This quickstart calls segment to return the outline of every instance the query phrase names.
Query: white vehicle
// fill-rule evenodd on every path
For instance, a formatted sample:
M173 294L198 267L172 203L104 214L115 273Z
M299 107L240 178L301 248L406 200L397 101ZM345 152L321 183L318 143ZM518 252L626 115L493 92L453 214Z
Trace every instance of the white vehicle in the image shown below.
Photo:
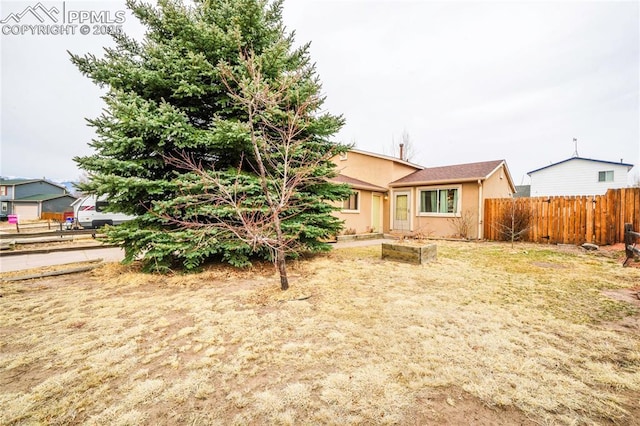
M84 228L98 228L107 225L118 225L135 218L135 216L128 215L121 213L104 212L108 205L108 201L102 197L98 199L95 195L90 195L79 199L72 203L76 224Z

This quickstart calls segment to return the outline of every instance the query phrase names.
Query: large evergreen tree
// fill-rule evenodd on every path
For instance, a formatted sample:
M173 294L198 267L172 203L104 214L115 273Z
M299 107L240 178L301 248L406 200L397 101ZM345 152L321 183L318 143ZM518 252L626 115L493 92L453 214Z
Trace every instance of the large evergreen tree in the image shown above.
M129 0L127 5L147 29L143 42L122 34L114 35L116 47L105 49L104 57L70 55L82 73L107 90L105 111L100 117L88 120L98 136L91 144L96 153L74 159L91 177L81 190L109 197L111 210L137 215L135 220L107 230L107 239L124 247L126 262L141 256L147 270L163 271L172 268L195 268L210 258L219 258L235 265L246 265L253 255L274 260L279 256L274 244L259 244L276 228L265 226L265 235L252 239L233 231L250 216L255 224L276 220L289 254L328 249L322 240L339 231L341 223L331 215L331 202L344 198L349 189L327 182L336 172L329 158L347 148L328 139L343 125L343 118L321 112L320 84L308 54L308 44L295 49L293 35L287 33L282 22L282 3L253 0L198 0L190 7L177 0L160 0L157 7ZM288 207L273 198L281 186L290 186L283 173L305 175L293 185ZM281 131L295 122L296 132L283 139ZM220 195L226 192L235 195L225 198ZM279 149L281 142L290 148Z

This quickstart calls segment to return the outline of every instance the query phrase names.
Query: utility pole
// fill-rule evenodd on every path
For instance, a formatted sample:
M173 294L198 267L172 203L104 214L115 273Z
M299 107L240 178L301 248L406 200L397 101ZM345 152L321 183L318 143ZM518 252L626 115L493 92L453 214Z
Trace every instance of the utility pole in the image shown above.
M575 149L573 157L579 157L578 151L577 148L577 138L573 138L574 145Z

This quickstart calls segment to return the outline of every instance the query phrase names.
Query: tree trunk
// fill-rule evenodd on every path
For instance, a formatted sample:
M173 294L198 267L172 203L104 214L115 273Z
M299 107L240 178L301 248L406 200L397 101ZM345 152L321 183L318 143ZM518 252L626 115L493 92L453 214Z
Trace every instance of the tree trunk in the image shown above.
M286 264L285 251L281 248L276 249L276 265L279 273L281 286L281 290L287 290L289 287L286 269Z

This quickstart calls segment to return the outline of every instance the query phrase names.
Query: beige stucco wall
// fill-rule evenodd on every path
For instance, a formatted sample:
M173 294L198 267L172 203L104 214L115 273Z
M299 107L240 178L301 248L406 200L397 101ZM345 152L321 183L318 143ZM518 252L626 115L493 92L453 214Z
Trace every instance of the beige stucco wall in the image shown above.
M372 207L373 195L377 195L381 197L382 201L382 210L381 210L383 226L383 232L388 232L388 213L389 209L388 204L388 200L384 200L384 194L365 190L355 190L359 191L360 199L360 208L358 212L344 211L337 211L332 214L344 222L343 232L349 230L355 230L357 234L370 232L372 225ZM337 206L342 205L339 202Z
M510 198L513 193L504 166L500 166L502 167L483 182L483 198Z
M386 188L388 184L418 170L417 168L413 167L386 159L351 151L347 153L346 161L337 156L332 160L337 166L339 173L372 184Z
M377 186L387 188L389 183L415 172L418 168L387 159L352 151L349 151L345 160L338 155L331 160L336 164L339 173ZM361 205L358 213L346 212L337 212L333 215L345 221L344 230L355 229L357 233L367 232L371 228L372 214L371 205L373 192L361 189ZM382 199L382 232L390 232L390 200L388 193L377 193Z
M413 233L420 234L427 237L454 237L457 233L455 223L456 217L422 216L419 215L419 190L426 187L418 186L420 187L398 188L394 188L394 191L410 191L411 195L411 230ZM444 187L460 187L461 193L460 216L466 215L470 215L474 221L471 230L471 235L475 237L477 235L478 201L478 186L477 182L470 182L468 183L455 183L443 185L438 185Z
M419 190L426 187L421 186L401 188L393 188L393 192L400 191L410 191L411 197L411 233L434 237L455 237L458 233L456 223L465 217L469 217L472 223L469 234L470 238L482 238L484 199L489 198L512 197L512 189L507 176L503 167L498 171L482 182L482 196L480 201L480 186L477 181L436 185L440 187L461 187L461 197L460 214L454 217L424 216L419 216Z

